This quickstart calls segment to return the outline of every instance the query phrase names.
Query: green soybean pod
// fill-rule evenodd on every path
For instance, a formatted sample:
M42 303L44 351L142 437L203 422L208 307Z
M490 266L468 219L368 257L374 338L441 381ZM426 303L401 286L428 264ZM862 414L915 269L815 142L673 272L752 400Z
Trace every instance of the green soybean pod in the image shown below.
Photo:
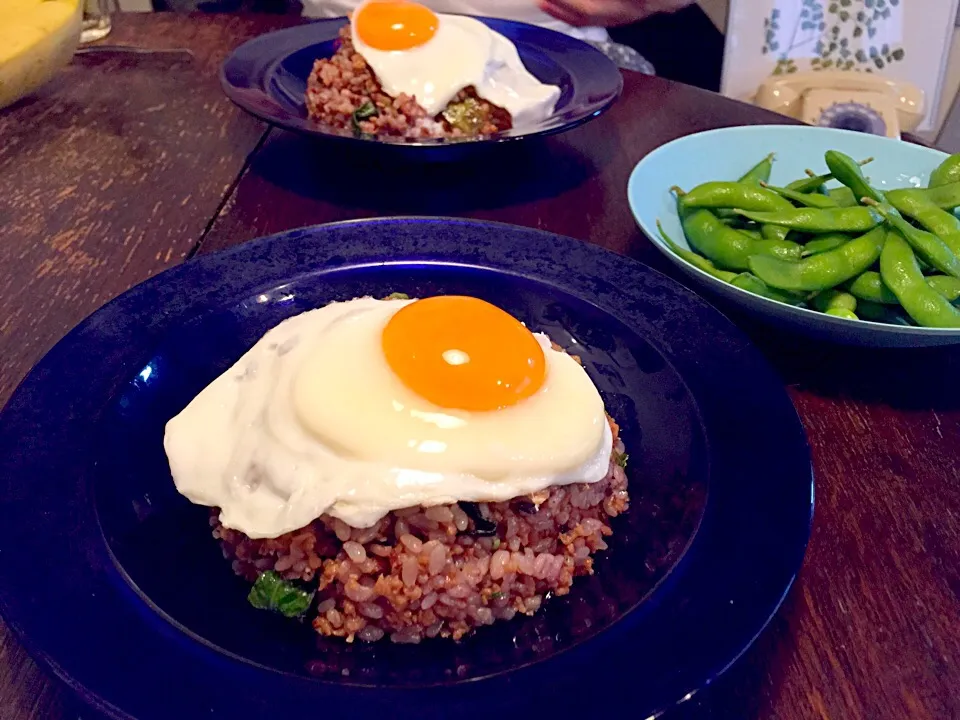
M804 294L792 293L772 288L754 275L750 273L742 273L735 276L729 283L734 286L760 296L790 305L797 305L803 302L805 298Z
M828 167L836 179L852 191L855 199L870 198L878 202L884 202L884 195L869 184L863 174L860 165L849 156L839 151L832 150L825 153L825 160Z
M803 248L800 244L787 240L771 240L763 238L754 242L753 254L765 255L790 261L795 261L801 258Z
M821 174L819 175L808 169L807 176L794 181L785 186L789 189L805 193L814 192L826 192L823 186L827 182L834 179L833 173ZM859 165L863 166L873 162L873 157L860 161Z
M860 206L853 208L831 208L825 209L803 208L793 208L779 212L756 212L739 210L744 217L764 225L775 225L806 232L818 233L835 232L867 232L883 222L883 217L873 208Z
M819 292L836 286L868 270L879 258L887 233L885 226L879 226L873 230L835 249L794 262L756 255L749 257L750 270L771 287L796 292Z
M931 188L941 187L948 184L960 181L960 154L953 154L941 163L931 174L928 186Z
M892 203L891 194L896 198L912 198L929 201L943 210L952 211L960 207L960 181L928 189L912 188L904 188L887 191L887 200Z
M792 190L788 188L782 188L762 183L760 185L774 192L795 204L803 207L820 208L824 208L839 207L838 203L829 196L816 193L803 193Z
M665 231L659 219L657 221L657 227L664 242L674 253L692 265L714 277L725 282L730 282L736 277L736 273L726 271L718 269L710 260L677 244Z
M803 245L802 256L805 257L832 250L850 241L854 237L844 233L827 233L821 235L815 236Z
M926 277L927 284L939 294L952 303L960 299L960 279L945 275L935 275Z
M897 297L889 290L883 282L879 272L868 270L845 284L847 291L859 300L864 300L880 304L886 304L895 305L899 304Z
M681 222L684 233L691 247L717 265L720 269L739 271L747 270L749 266L747 259L753 251L754 241L749 237L732 228L726 226L708 210L698 209L681 213Z
M770 153L753 167L738 180L738 182L755 185L765 183L769 181L775 157L775 153Z
M876 205L876 209L885 219L887 224L896 230L914 249L919 256L932 267L946 274L960 278L960 259L940 238L933 234L916 228L909 224L891 205Z
M890 193L887 198L891 205L902 214L913 219L929 232L940 238L951 250L956 255L960 255L960 220L950 212L943 210L931 201L919 196L906 196Z
M786 186L787 189L798 192L805 193L812 193L819 192L823 187L824 183L833 179L832 173L831 174L815 175L809 176L793 181Z
M825 314L851 320L858 320L859 318L855 312L841 307L829 308L823 312Z
M814 307L822 312L828 312L831 310L839 310L851 313L855 312L857 305L857 299L852 294L834 289L828 289L816 295L813 299L813 303Z
M833 200L836 206L843 207L854 207L859 205L859 199L856 198L852 190L845 186L828 189L827 195Z
M793 204L771 191L758 185L754 186L738 182L724 181L710 181L699 185L680 197L679 205L682 210L695 208L716 209L730 208L763 211L771 211L793 209Z
M960 311L927 284L910 246L897 230L890 232L880 257L881 274L884 282L897 297L901 305L911 318L921 325L927 327L960 328Z

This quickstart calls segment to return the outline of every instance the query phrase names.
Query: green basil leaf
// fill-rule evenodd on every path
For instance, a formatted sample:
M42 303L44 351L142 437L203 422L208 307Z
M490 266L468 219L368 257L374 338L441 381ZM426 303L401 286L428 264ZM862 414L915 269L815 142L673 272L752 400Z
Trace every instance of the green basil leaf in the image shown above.
M351 125L356 136L365 139L372 139L372 135L363 131L359 123L363 120L378 116L379 113L375 105L370 101L366 101L351 114Z
M298 617L303 615L309 608L315 593L300 588L295 583L282 579L275 571L268 571L260 574L250 591L248 595L248 602L255 608L277 612L287 617Z

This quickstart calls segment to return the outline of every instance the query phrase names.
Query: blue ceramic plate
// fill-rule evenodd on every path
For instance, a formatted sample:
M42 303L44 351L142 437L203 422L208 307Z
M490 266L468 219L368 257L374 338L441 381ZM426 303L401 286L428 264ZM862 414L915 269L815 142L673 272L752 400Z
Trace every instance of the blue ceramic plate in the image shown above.
M504 142L566 131L596 117L612 105L622 91L623 77L613 62L592 46L560 33L522 23L488 18L477 18L514 43L525 67L542 82L559 86L561 93L554 114L538 126L508 131L485 139L453 141L429 139L414 142L394 139L361 139L321 125L308 118L304 100L308 78L315 60L333 55L338 31L346 22L345 18L310 23L266 34L244 43L225 62L221 71L221 83L226 93L237 105L265 121L296 132L351 144L356 147L376 147L380 153L388 150L418 157L454 158Z
M627 189L631 209L642 230L668 259L706 290L734 302L774 325L810 336L839 343L881 347L904 347L960 344L960 330L903 326L833 317L809 309L790 306L751 293L717 279L688 263L671 251L658 232L656 222L659 218L669 236L677 243L689 249L681 227L671 186L678 185L687 189L706 181L738 178L770 151L777 154L770 183L781 186L804 176L805 169L827 173L823 154L833 148L858 159L875 158L863 171L880 190L925 185L931 172L948 156L941 151L873 135L820 127L779 125L728 128L689 135L662 146L642 159L632 172Z
M671 705L712 681L746 649L775 612L801 564L810 528L813 489L810 457L802 427L780 381L746 339L716 311L674 282L636 262L568 238L506 225L439 219L395 219L341 224L293 231L185 263L134 288L92 315L57 345L21 384L0 418L0 613L16 634L51 671L111 717L140 719L295 718L322 708L324 717L465 718L613 715L628 700L637 718ZM272 326L293 314L337 300L398 291L419 295L462 293L490 299L579 355L618 422L630 455L631 510L615 520L610 549L566 597L550 598L538 614L485 628L459 643L433 639L418 646L352 643L318 637L309 626L252 609L244 600L249 586L235 577L210 534L206 509L191 505L175 491L162 448L163 424Z

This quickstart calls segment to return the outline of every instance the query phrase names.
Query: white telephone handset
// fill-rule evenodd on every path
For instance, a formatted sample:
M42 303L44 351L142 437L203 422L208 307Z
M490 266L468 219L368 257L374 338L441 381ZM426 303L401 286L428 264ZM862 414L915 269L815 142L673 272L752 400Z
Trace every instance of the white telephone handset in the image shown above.
M810 124L847 129L898 138L901 132L914 130L923 119L925 112L925 99L923 91L910 83L902 82L883 76L851 71L812 71L772 77L760 86L755 99L757 105L804 121Z

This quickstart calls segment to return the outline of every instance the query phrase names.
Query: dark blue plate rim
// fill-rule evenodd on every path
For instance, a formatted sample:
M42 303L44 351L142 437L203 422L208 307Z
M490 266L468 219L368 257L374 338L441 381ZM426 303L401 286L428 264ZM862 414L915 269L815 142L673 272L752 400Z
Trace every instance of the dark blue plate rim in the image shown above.
M573 700L548 691L551 683L586 680L643 690L633 706L651 713L686 699L720 675L745 651L773 616L793 582L807 546L813 510L813 472L804 430L779 378L749 341L718 312L680 285L644 265L589 244L544 232L496 223L437 218L391 218L298 229L192 260L134 287L83 321L47 354L16 390L0 419L0 614L32 654L90 703L115 718L209 717L208 712L244 717L266 696L276 712L293 712L322 701L331 711L364 705L364 717L402 708L484 708L478 717L487 717L504 692L515 705L533 698L567 709ZM76 507L34 506L38 479L55 479L70 473L72 451L83 452L86 431L77 419L65 424L61 415L104 405L103 391L139 370L136 362L79 366L76 357L106 357L119 342L136 345L144 356L166 329L200 312L223 292L241 298L268 282L372 262L472 264L520 275L561 289L588 302L649 337L677 369L700 406L712 451L710 501L695 542L682 561L683 572L674 571L638 612L578 648L509 675L425 690L359 689L283 675L231 659L187 638L146 606L116 572L90 571L107 556L86 488L80 489ZM674 654L664 668L643 654L651 648ZM62 560L56 585L45 576L43 561ZM42 524L57 515L64 522L55 538ZM778 460L775 466L755 462L756 448ZM634 677L639 666L654 675ZM622 661L636 654L635 666Z
M591 45L559 32L519 22L495 18L473 16L515 43L522 56L528 52L544 56L565 72L573 87L574 96L540 126L525 130L512 130L478 140L447 140L438 138L413 141L381 138L361 138L333 131L307 118L305 112L293 115L274 96L269 87L279 66L289 56L308 47L333 41L340 27L347 22L346 18L320 20L264 34L248 41L236 49L221 66L220 75L221 86L229 99L244 110L266 122L301 134L366 147L408 148L420 150L482 146L551 135L578 127L608 110L622 93L623 79L619 70L609 58Z

